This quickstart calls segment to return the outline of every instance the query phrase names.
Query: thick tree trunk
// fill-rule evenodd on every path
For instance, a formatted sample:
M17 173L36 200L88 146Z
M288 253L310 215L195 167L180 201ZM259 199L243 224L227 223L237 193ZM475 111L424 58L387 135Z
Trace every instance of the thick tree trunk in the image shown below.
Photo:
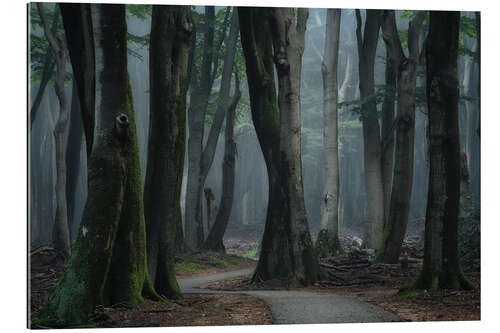
M253 281L284 278L307 285L317 280L317 259L310 237L305 210L302 181L300 153L300 84L301 60L304 44L304 36L308 13L307 9L299 9L296 24L293 9L274 8L270 9L248 9L240 8L242 42L247 65L248 80L250 91L253 120L266 161L270 187L268 213L259 262L253 277ZM274 59L278 71L279 85L279 113L274 88L271 41L274 45Z
M209 229L209 234L202 248L208 250L220 252L225 252L225 248L223 243L223 239L229 220L231 213L234 195L235 173L236 147L236 143L234 140L234 124L236 108L240 99L241 95L239 84L239 78L236 71L235 76L236 83L235 86L235 94L231 103L227 111L225 133L225 149L223 165L222 196L221 201L213 227ZM236 9L233 15L237 14Z
M285 208L285 200L279 186L280 133L279 112L275 88L272 43L270 36L268 20L264 17L265 9L243 7L239 7L238 12L240 23L241 40L246 63L250 102L253 122L266 164L269 187L268 203L265 228L258 265L254 273L253 281L267 280L277 277L288 277L292 271L289 253L290 246L286 231L286 223L282 223L282 217L286 222L287 212Z
M188 49L192 28L189 6L159 6L153 6L151 34L150 59L150 124L147 167L144 198L147 227L149 271L157 292L169 298L182 298L175 275L175 242L177 225L180 225L180 197L185 147L185 120L186 106Z
M69 265L49 301L33 320L33 324L67 325L77 325L85 322L98 304L113 304L117 302L135 303L141 300L140 294L143 290L152 294L146 268L145 237L143 220L141 220L142 208L140 197L140 173L131 99L127 71L125 9L123 5L92 5L92 18L95 29L96 55L96 124L93 148L89 162L89 193L74 251L71 257ZM132 123L129 127L129 116Z
M421 274L413 287L420 289L432 290L449 288L456 289L460 288L469 289L473 287L464 277L460 268L458 254L458 223L460 188L460 165L458 111L458 102L459 94L457 74L458 37L460 12L447 12L431 11L428 41L426 50L427 72L427 92L429 116L429 152L430 170L428 200L426 216L424 261Z
M337 71L338 63L341 11L340 9L328 9L327 11L324 55L322 67L323 83L323 152L325 161L324 168L324 178L323 199L321 205L321 229L326 231L327 238L323 240L323 244L331 255L335 254L341 251L339 239L339 164L338 141L338 117L337 113L338 93Z
M406 232L409 213L413 178L415 115L416 77L420 55L419 39L420 31L425 16L425 12L417 12L409 24L408 37L409 58L404 56L397 31L395 15L394 11L386 11L384 15L384 22L383 26L384 36L391 54L392 61L396 66L398 74L397 87L397 116L395 123L396 134L393 178L389 211L385 213L388 219L384 229L384 241L378 257L385 263L398 263L402 243Z
M202 212L202 196L203 194L202 167L201 163L203 151L203 144L205 116L207 105L213 82L212 77L212 66L214 54L214 36L215 10L213 6L205 6L205 25L203 51L201 70L199 81L196 78L198 75L192 66L193 73L191 83L192 89L188 114L188 125L189 129L188 148L188 174L186 190L185 223L185 236L188 246L195 249L201 246L204 240L204 234Z
M45 35L56 61L56 68L55 89L59 104L59 115L54 128L54 135L56 155L55 154L56 168L56 182L55 186L56 200L56 210L53 231L53 243L55 248L63 262L67 262L71 255L71 245L68 221L66 194L66 132L69 115L69 104L64 87L64 80L66 71L67 51L64 40L64 36L55 36L50 29L44 13L42 4L38 2L37 7Z
M374 91L374 65L382 12L378 10L366 10L366 19L363 36L361 33L362 25L360 11L356 9L357 25L357 37L359 61L359 85L361 98L364 102L361 107L361 118L363 130L365 179L366 202L364 246L370 248L379 250L382 244L384 221L384 193L382 173L382 157L380 127L377 114L376 103L373 97Z
M95 69L93 32L90 9L90 4L67 3L63 3L58 5L60 6L64 25L65 33L67 37L69 53L73 70L74 80L76 83L78 90L81 113L85 134L87 151L87 158L89 158L92 148L94 126L95 108Z

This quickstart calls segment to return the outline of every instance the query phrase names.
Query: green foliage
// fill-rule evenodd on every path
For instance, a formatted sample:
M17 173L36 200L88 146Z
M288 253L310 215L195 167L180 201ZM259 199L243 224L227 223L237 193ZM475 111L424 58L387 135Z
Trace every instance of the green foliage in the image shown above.
M124 7L126 7L126 16L129 17L136 17L142 20L146 19L152 15L152 5L138 5L128 4Z
M257 260L259 258L260 252L258 248L253 248L246 252L247 253L242 254L243 257L252 259Z
M227 255L222 255L218 253L206 252L202 253L198 253L194 255L190 256L184 255L177 255L176 258L175 271L178 273L194 273L201 272L208 269L215 268L226 268L239 265L244 263L247 261L245 259L240 257Z

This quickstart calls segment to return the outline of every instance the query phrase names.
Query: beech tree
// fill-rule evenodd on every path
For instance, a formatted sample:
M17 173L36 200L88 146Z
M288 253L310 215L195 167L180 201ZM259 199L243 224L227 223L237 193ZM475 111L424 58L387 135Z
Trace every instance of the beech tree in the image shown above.
M222 80L216 109L205 145L203 143L205 120L208 104L214 81L217 75L220 54L219 50L226 37L226 30L229 25L230 7L226 8L225 17L220 34L215 39L215 8L211 6L205 6L205 22L203 44L202 62L198 72L198 68L192 63L190 72L191 78L191 91L190 106L188 112L189 137L188 142L188 176L186 188L185 225L185 235L188 245L193 248L199 248L205 239L204 234L202 214L202 200L205 181L213 161L217 143L223 123L229 94L230 80ZM224 60L230 61L228 65L232 66L235 50L228 49L229 56ZM193 43L191 59L195 56L196 43Z
M87 152L87 158L89 158L92 150L93 134L94 129L95 91L95 58L92 23L90 9L90 4L66 3L61 3L59 6L63 20L65 33L67 37L69 54L73 71L73 84L76 84L78 91L78 99L80 107L85 136Z
M362 20L360 10L356 9L357 26L356 31L359 60L359 82L360 96L362 101L361 110L361 117L363 131L364 153L364 167L366 198L367 204L365 215L365 223L364 246L378 250L382 243L384 223L384 192L382 176L382 161L381 163L382 152L380 128L374 95L375 91L374 82L374 67L376 51L380 27L382 10L366 10L366 16L364 28L364 32L362 34Z
M170 6L154 5L152 12L150 52L150 123L148 149L148 159L144 195L145 215L147 232L148 266L150 275L157 292L169 298L180 298L181 294L175 275L175 239L177 226L181 224L180 197L185 147L186 94L188 85L187 70L189 43L193 26L189 6Z
M224 87L224 91L220 90L226 95L220 97L220 107L226 108L226 115L225 120L226 124L224 133L225 139L225 146L223 166L222 194L219 208L215 217L214 225L209 229L209 233L202 247L207 250L225 252L225 248L223 243L223 239L229 220L231 213L234 194L235 173L236 143L234 140L234 131L235 115L237 106L241 97L240 82L237 69L235 69L235 90L230 105L226 106L224 99L229 98L229 87ZM222 83L231 81L231 72L234 66L234 60L230 61L236 51L236 45L238 40L239 28L238 11L233 9L232 21L227 46L228 52L226 53L222 75Z
M325 163L324 167L325 181L323 191L323 199L321 205L322 209L321 214L321 230L318 236L318 244L321 243L328 253L333 255L341 251L339 239L339 163L338 140L338 116L337 112L338 94L338 88L337 75L339 47L341 13L341 9L327 9L325 43L324 54L322 66L323 84L323 147Z
M383 35L388 51L391 66L394 66L397 74L397 115L391 128L395 129L395 138L394 167L392 183L392 190L384 188L385 201L389 196L386 191L390 191L390 201L389 210L384 212L387 218L384 228L384 239L378 255L379 259L386 263L398 263L401 247L406 231L409 213L413 179L414 150L415 110L416 88L416 78L420 55L420 43L419 38L423 21L426 13L422 11L415 12L413 19L409 22L408 37L408 58L404 54L397 28L394 10L384 11L382 25ZM393 133L386 133L387 136Z
M299 8L295 17L294 8L249 8L239 7L242 44L246 62L252 117L267 167L269 183L269 199L266 222L258 265L254 273L253 281L267 280L275 278L287 278L306 285L316 282L318 272L317 259L310 237L304 204L300 154L300 87L301 59L304 46L304 37L308 15L308 9ZM278 99L276 95L274 77L274 64L277 68L279 92Z
M94 29L96 76L95 135L88 168L88 197L74 250L67 268L48 302L33 318L32 323L42 325L77 325L85 322L98 304L109 304L124 303L132 305L143 302L143 295L158 299L149 278L146 260L146 245L139 158L132 99L127 70L125 5L91 4L92 22Z
M54 129L54 133L56 156L56 184L55 188L56 198L56 211L53 232L53 244L61 259L65 262L68 260L71 254L71 244L68 220L68 216L66 194L66 133L69 114L69 104L67 96L64 89L64 81L66 72L67 52L66 44L64 35L59 35L55 36L52 32L46 19L42 3L37 3L37 7L42 24L45 36L48 41L56 62L56 68L55 89L59 102L59 115Z
M429 185L425 227L425 236L424 259L422 270L419 277L412 287L419 289L435 290L440 289L470 289L474 287L464 276L460 267L458 253L458 222L460 191L460 152L459 141L458 108L459 91L457 73L458 42L460 13L450 11L444 12L431 10L429 32L426 48L427 78L426 92L429 117L429 128L428 132L429 148Z

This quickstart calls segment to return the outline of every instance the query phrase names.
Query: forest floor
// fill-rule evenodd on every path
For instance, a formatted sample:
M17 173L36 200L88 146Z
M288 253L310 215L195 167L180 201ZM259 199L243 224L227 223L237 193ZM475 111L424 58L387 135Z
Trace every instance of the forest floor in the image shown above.
M147 300L142 304L133 308L114 306L97 309L93 317L87 326L92 327L139 327L174 326L241 325L260 325L271 324L272 320L269 308L263 300L249 296L236 294L232 295L220 294L185 294L182 300L174 301L169 304ZM63 264L56 264L54 250L50 247L43 247L33 251L30 257L31 268L29 294L28 298L31 314L36 313L48 300L65 268ZM212 253L193 253L189 255L177 256L176 261L177 277L180 279L243 269L256 266L254 260L233 255L224 255Z
M342 295L375 305L397 316L404 321L445 321L480 320L480 270L477 264L463 264L464 273L478 288L472 291L451 291L427 292L402 294L398 292L401 287L411 284L416 278L421 268L423 251L418 235L407 237L404 244L400 263L392 265L374 263L372 251L360 249L360 237L354 232L342 234L340 238L346 254L320 259L321 281L310 287L302 288L284 285L283 281L269 281L263 284L250 285L248 276L228 279L205 284L202 288L214 290L246 291L253 290L289 290ZM253 296L230 293L226 294L208 294L201 293L185 293L184 299L167 304L147 300L141 305L131 309L117 306L97 309L89 326L96 327L195 326L216 325L260 325L273 323L270 308L263 300ZM243 237L239 232L227 235L225 242L228 254L202 253L193 253L176 257L177 276L180 280L255 267L261 230L245 230ZM31 267L29 297L31 313L35 313L49 298L65 268L62 264L54 264L55 252L49 247L34 250L30 256Z
M360 249L360 243L361 239L353 233L344 233L340 238L345 254L320 260L321 280L313 286L305 288L298 288L284 285L283 281L277 280L255 285L251 285L248 277L241 277L208 284L202 287L214 290L241 291L248 290L279 290L288 289L310 291L348 296L377 306L396 315L405 321L457 321L480 320L480 269L476 261L464 263L462 267L466 276L478 289L470 291L462 291L446 290L435 292L425 291L421 292L399 293L400 288L411 284L417 277L421 269L423 254L422 243L417 233L407 237L403 245L400 263L391 265L375 263L372 251Z

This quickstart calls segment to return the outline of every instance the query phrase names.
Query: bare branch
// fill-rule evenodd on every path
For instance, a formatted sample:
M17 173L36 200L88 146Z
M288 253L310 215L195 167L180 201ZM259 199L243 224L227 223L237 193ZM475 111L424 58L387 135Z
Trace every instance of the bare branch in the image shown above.
M358 53L362 50L363 46L362 29L362 20L359 8L355 10L356 16L357 26L356 31L357 43L358 49Z
M408 41L409 57L419 61L419 41L420 31L424 21L426 13L425 11L417 11L412 19L409 23L408 36Z

